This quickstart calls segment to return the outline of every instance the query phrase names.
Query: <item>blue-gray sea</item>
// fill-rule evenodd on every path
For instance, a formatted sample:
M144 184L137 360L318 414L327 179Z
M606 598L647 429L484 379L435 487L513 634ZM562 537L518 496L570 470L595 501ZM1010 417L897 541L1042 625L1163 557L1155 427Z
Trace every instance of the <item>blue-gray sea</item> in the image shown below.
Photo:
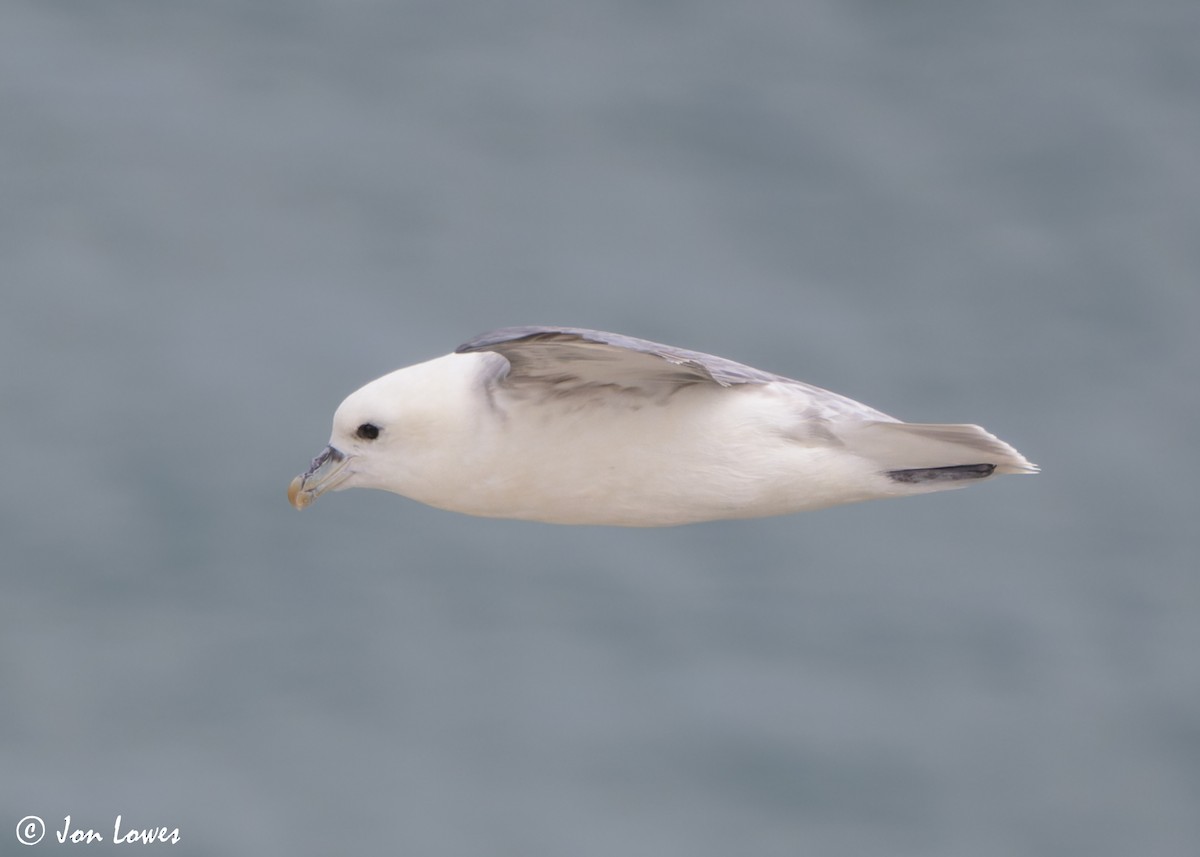
M0 21L0 854L401 855L408 857L1190 857L1200 853L1200 336L1200 5L1190 0L599 2L10 0ZM602 328L710 352L837 390L907 420L980 423L1015 445L1045 472L943 494L764 520L653 530L560 527L456 516L378 491L329 494L301 514L287 505L285 486L325 444L334 407L358 385L495 327L536 322ZM178 844L113 846L118 830L179 829ZM105 842L70 844L91 829Z

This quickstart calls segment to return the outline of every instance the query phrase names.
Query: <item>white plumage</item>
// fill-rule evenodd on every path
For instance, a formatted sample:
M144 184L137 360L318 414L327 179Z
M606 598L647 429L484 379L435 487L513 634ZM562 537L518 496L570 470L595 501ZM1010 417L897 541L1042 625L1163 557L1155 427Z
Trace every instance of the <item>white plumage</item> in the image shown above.
M903 496L965 486L1002 473L1032 473L1038 470L1016 450L976 425L908 424L838 394L717 357L614 334L574 328L526 327L492 331L459 347L455 353L395 371L352 393L336 411L330 444L289 487L290 502L302 509L324 491L360 487L388 490L440 508L476 515L572 524L663 526L717 519L777 515L862 500Z

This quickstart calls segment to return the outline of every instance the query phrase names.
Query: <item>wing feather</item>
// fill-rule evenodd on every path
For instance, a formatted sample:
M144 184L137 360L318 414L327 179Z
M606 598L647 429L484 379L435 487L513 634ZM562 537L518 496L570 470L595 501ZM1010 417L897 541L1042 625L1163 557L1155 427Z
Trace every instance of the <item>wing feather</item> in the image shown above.
M488 382L508 392L536 390L542 396L563 397L612 393L647 395L661 402L683 387L703 384L726 388L749 385L771 385L795 397L798 418L805 423L800 433L809 434L808 421L851 419L890 421L894 418L847 397L822 388L713 355L613 333L580 328L549 326L524 326L499 329L481 335L457 347L456 353L493 352L507 360L507 372L500 366Z
M569 377L584 383L639 387L663 385L680 386L705 383L726 387L743 384L764 384L788 380L724 358L618 334L579 328L544 326L523 326L499 329L479 336L459 346L455 353L495 352L507 359L512 366L506 380L511 383L534 381L562 382Z

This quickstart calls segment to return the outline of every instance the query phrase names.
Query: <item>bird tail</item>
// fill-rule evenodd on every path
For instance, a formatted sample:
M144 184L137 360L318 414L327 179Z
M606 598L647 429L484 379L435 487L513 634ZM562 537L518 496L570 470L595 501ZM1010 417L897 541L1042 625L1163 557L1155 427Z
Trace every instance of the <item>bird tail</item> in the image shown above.
M977 425L963 424L926 424L880 421L868 421L847 432L838 432L849 449L873 461L896 483L947 483L983 478L996 474L1025 474L1039 472L1038 466L1030 462L1014 448ZM937 487L953 487L947 484Z

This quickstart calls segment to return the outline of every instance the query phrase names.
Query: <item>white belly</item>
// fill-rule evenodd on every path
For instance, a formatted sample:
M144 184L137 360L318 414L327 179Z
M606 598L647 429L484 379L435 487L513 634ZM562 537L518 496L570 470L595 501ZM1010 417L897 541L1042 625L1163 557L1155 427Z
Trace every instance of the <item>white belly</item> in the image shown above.
M882 479L869 463L831 442L804 443L785 431L796 422L795 402L766 387L723 389L703 387L680 390L666 407L647 400L620 407L543 402L534 407L508 406L505 416L490 420L454 460L456 475L427 481L424 490L411 496L431 505L470 514L569 524L663 526L706 520L782 514L881 496Z

